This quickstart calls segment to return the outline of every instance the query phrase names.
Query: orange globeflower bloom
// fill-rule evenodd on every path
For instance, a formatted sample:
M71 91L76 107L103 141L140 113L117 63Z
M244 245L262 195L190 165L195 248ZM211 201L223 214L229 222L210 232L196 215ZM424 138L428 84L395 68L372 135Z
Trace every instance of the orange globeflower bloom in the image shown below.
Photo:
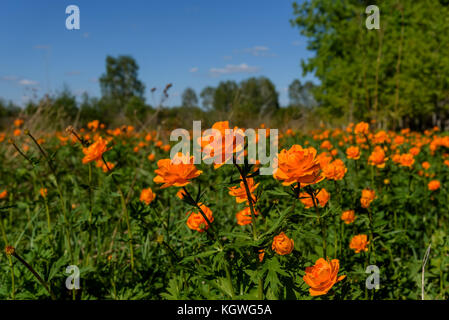
M167 152L171 149L171 146L168 144L164 145L160 148L164 151Z
M433 180L428 183L428 188L430 191L434 191L439 189L440 187L440 182L437 180Z
M0 200L6 198L8 194L7 190L6 189L4 190L0 193Z
M385 162L389 159L385 157L385 153L384 149L378 146L376 146L371 154L368 159L368 164L373 166L377 166L379 168L384 168L385 166Z
M13 135L16 136L20 136L21 132L21 130L20 129L16 129L13 131Z
M401 155L397 153L394 155L393 154L392 160L393 162L399 164L401 160Z
M352 146L346 149L346 154L348 159L358 160L360 157L360 151L359 147L355 146Z
M414 164L415 160L413 155L409 153L407 154L402 154L400 158L400 164L403 166L410 167Z
M293 251L294 247L294 241L286 236L284 232L281 232L281 233L273 238L272 249L273 250L280 255L284 255L289 254Z
M423 169L428 170L430 167L431 166L429 162L426 161L422 163L422 165Z
M18 119L14 120L14 126L16 127L20 127L24 122L25 121L21 119Z
M107 141L105 140L101 137L99 137L98 140L86 148L83 148L83 152L85 156L82 161L83 164L89 163L89 162L101 160L102 158L103 153L104 153L112 148L107 148Z
M290 185L296 182L300 183L302 187L322 181L324 178L321 174L321 166L316 156L317 152L315 148L311 147L304 150L300 145L293 145L289 150L283 149L278 155L277 159L278 163L278 167L273 174L273 177L278 180L282 180L283 185Z
M322 207L326 205L330 198L330 194L328 193L326 189L322 188L318 193L316 196L317 204L318 205ZM307 193L303 192L299 195L300 200L304 205L306 209L313 207L314 207L313 200L311 196Z
M361 205L363 208L367 208L369 207L371 203L376 197L375 191L370 189L365 189L363 190L362 191L362 196L360 200L361 204Z
M232 196L236 197L236 201L237 203L241 203L245 201L248 202L248 199L245 187L243 181L241 181L239 187L236 186L227 188L230 190L229 193ZM255 184L254 179L252 178L247 178L246 181L247 179L248 188L252 196L253 202L256 200L254 195L253 194L255 190L259 185L259 183Z
M246 208L240 211L236 214L237 222L237 224L241 225L241 226L249 224L253 223L252 222L252 217L251 212L249 207L246 207ZM258 214L258 213L256 210L255 213L256 217Z
M444 164L449 167L449 160L444 160Z
M155 199L156 195L155 195L150 187L149 187L145 189L142 189L140 196L140 200L148 205Z
M209 228L209 225L200 212L189 212L187 213L189 216L186 224L190 229L195 230L199 232L203 232ZM211 224L214 220L213 214L211 210L203 204L200 203L199 205L201 209L209 221Z
M184 190L183 189L179 189L176 195L178 198L182 200L184 198L185 194Z
M341 216L341 220L342 220L347 224L353 223L356 218L354 210L346 210L348 211L344 211Z
M342 180L345 175L347 171L346 167L341 159L337 159L327 165L323 168L323 174L326 179L333 180Z
M369 124L365 122L360 122L355 126L354 131L355 134L362 134L367 135L369 132Z
M190 183L190 180L195 178L199 176L203 171L197 169L193 163L193 156L190 157L182 154L183 153L179 153L174 157L173 161L170 159L162 159L157 162L158 168L154 171L157 175L153 180L154 182L159 183L163 183L162 188L166 188L172 186L181 187L185 186Z
M212 124L211 133L200 137L197 142L201 145L204 155L203 160L207 160L209 161L214 160L214 168L217 169L227 162L229 162L234 156L234 154L239 154L242 156L241 152L244 148L244 131L236 127L232 130L229 126L229 121L223 121ZM256 135L256 140L258 139Z
M148 160L153 161L155 160L155 154L154 153L150 153L152 154L148 155Z
M47 188L41 188L40 191L41 196L44 198L46 198L46 197L48 193L48 192Z
M262 262L264 257L265 252L264 249L260 249L259 252L259 256L258 254L259 260L259 262Z
M331 150L333 147L329 140L324 140L326 141L323 141L320 147L320 148L324 149Z
M99 120L94 120L90 122L87 125L88 129L89 129L95 132L98 129L99 125Z
M310 286L309 291L311 296L317 296L326 294L336 283L344 279L347 275L344 275L337 277L339 269L339 259L334 259L330 261L319 258L312 267L306 267L305 274L302 279Z
M323 168L333 160L333 157L327 152L323 152L319 154L318 154L316 158L320 164L321 168Z
M412 156L417 156L420 152L420 148L416 147L414 147L409 150L410 154L414 155Z
M382 130L378 132L374 135L374 142L377 144L381 144L387 141L388 140L388 136L386 132Z
M110 162L106 162L106 165L101 159L96 161L96 167L101 168L102 168L103 172L108 172L108 171L113 169L115 166L116 165ZM109 170L108 169L109 167Z
M350 242L350 249L356 250L355 251L355 253L358 253L362 251L368 251L368 248L369 242L367 239L367 235L363 234L360 234L353 237Z

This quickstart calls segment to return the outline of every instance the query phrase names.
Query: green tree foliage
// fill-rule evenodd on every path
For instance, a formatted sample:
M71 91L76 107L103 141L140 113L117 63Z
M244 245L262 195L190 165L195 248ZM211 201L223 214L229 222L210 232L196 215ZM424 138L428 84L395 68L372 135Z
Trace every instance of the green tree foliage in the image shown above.
M303 85L298 79L294 79L288 88L288 94L291 106L297 106L303 107L312 108L316 106L316 102L314 98L313 93L316 87L312 82L308 81Z
M276 92L274 84L266 77L260 77L258 78L252 77L241 82L240 87L240 107L243 112L256 115L263 114L272 114L279 108L278 93Z
M449 9L448 2L435 0L413 2L400 0L383 1L376 4L380 10L380 29L367 29L365 22L369 14L365 14L366 6L373 4L369 1L351 0L336 1L330 0L313 0L293 4L295 19L291 21L293 25L298 27L301 34L308 38L308 49L316 53L313 57L302 61L304 74L313 73L321 82L321 86L314 90L317 101L322 108L323 113L347 121L377 119L379 126L390 127L404 126L421 127L431 124L442 124L448 116L449 100L449 53Z
M215 90L214 95L213 102L213 106L216 111L227 113L231 111L234 102L238 95L238 84L234 81L221 81Z
M127 56L119 56L115 58L107 55L106 62L106 73L99 78L103 98L116 107L119 111L123 111L123 109L132 97L140 97L142 100L145 88L144 84L138 79L138 71L139 67L133 57Z
M211 87L212 86L207 86L201 91L200 96L202 100L202 105L205 110L208 110L212 108L214 101L215 88Z
M198 100L197 96L195 92L192 88L186 88L183 93L182 96L182 106L187 107L197 106L198 104Z

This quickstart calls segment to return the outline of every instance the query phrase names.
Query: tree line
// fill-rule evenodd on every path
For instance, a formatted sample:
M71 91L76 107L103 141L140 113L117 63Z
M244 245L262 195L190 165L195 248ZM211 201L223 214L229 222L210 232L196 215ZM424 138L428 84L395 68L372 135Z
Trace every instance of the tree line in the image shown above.
M148 104L144 96L147 89L138 76L139 64L130 56L121 56L115 57L107 56L105 72L99 79L101 91L101 98L89 97L85 92L79 100L66 86L57 94L47 95L36 101L29 101L23 110L10 102L6 103L0 100L0 117L14 117L22 113L26 115L33 115L39 111L46 124L56 125L60 129L68 123L76 122L82 125L95 119L110 125L118 125L126 123L148 123L147 118L154 125L162 124L172 127L191 126L193 120L202 120L207 123L227 119L240 126L257 125L262 122L282 124L294 119L304 119L304 115L314 107L316 103L312 95L312 89L316 86L311 82L302 83L296 78L288 88L289 105L281 108L279 101L279 94L271 80L266 77L251 77L240 82L229 80L220 82L216 87L208 86L201 91L198 96L194 89L186 87L181 96L181 106L167 107L166 102L170 94L171 84L167 85L162 91L152 87L149 92L153 98L153 104Z

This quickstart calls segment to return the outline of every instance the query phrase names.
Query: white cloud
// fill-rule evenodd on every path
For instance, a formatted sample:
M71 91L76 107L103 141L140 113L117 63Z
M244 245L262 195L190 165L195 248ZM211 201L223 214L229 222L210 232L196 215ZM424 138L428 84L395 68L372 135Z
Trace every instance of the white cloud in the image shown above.
M23 86L32 85L36 85L39 83L37 82L32 80L26 79L21 79L19 82L20 85L25 85Z
M246 54L250 54L254 56L263 57L267 57L274 56L276 55L271 52L270 53L270 48L266 46L253 46L253 47L242 49L244 50L237 50L236 52L244 53Z
M198 71L200 69L197 67L192 67L189 71L189 72L194 73Z
M240 65L235 65L229 64L225 66L227 67L221 68L211 68L210 71L211 74L216 76L225 74L244 73L253 73L257 72L261 69L260 68L255 66L250 66L245 63L241 63Z
M9 81L14 81L18 80L18 77L13 75L9 75L11 76L4 76L3 75L2 80Z

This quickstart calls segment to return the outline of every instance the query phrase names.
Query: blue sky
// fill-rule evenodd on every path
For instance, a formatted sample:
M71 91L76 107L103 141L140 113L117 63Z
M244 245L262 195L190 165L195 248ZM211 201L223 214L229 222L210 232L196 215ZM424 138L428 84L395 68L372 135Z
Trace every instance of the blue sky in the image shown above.
M47 92L61 91L64 85L79 96L84 92L97 97L101 95L98 79L105 70L105 56L132 55L139 65L139 78L145 83L147 103L154 104L149 89L155 87L161 90L168 83L173 83L167 105L180 105L182 91L187 87L192 87L198 94L206 85L216 86L220 81L229 79L239 81L252 76L267 76L275 83L282 106L288 102L287 88L293 79L314 80L311 75L303 79L299 60L312 56L306 49L306 39L300 35L298 29L291 26L289 20L293 17L292 0L207 0L163 1L137 0L119 1L81 0L63 1L48 0L42 1L6 0L0 2L0 97L23 106L28 99L39 98ZM66 30L66 7L73 4L80 8L80 30Z

